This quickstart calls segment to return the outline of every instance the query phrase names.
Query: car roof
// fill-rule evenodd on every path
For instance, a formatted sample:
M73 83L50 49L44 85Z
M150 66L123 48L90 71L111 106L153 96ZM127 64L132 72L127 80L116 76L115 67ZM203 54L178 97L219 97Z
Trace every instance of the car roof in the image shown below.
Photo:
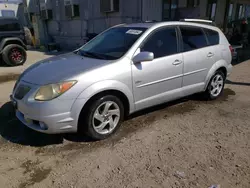
M122 26L127 27L138 27L145 28L158 27L165 26L178 25L195 26L199 27L206 28L214 30L219 31L219 28L215 26L201 23L193 22L177 21L167 21L165 22L147 22L127 24L122 25Z

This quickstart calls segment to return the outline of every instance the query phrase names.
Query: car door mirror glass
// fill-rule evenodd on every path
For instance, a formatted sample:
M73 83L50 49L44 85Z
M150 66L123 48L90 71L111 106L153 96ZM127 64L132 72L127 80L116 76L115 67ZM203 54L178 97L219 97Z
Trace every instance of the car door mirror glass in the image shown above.
M150 52L142 52L138 53L133 59L134 64L135 63L139 63L145 61L152 61L154 58L154 53Z

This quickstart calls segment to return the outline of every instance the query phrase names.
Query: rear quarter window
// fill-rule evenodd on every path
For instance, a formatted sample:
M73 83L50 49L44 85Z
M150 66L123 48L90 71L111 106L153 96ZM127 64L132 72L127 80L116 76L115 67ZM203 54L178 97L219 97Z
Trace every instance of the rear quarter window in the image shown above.
M219 43L219 33L216 31L215 31L208 29L204 29L205 32L207 36L208 41L210 46L214 45L218 45Z

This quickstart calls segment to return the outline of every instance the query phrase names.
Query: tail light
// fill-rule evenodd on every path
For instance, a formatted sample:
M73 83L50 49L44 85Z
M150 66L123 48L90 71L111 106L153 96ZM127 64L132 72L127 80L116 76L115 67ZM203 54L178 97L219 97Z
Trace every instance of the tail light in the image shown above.
M230 44L229 48L232 55L233 57L234 50L232 46Z

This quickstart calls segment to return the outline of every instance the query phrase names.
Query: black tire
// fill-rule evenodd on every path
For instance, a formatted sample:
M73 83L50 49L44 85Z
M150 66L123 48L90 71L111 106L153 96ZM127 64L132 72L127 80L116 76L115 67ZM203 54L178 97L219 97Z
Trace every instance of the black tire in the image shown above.
M9 45L8 45L3 49L2 56L4 62L9 66L15 66L22 65L26 62L27 56L26 51L22 46L15 44L11 44Z
M221 96L223 92L225 83L225 80L226 78L223 72L219 70L220 71L216 71L216 72L212 77L210 80L210 81L205 92L204 93L204 98L207 100L214 100ZM216 94L216 96L215 96L211 93L211 89L213 86L212 87L212 82L218 74L220 77L221 75L223 82L221 91Z
M107 95L97 98L91 102L81 115L78 127L80 133L82 133L90 137L91 139L96 140L102 140L107 138L116 132L119 128L121 124L124 119L124 106L120 99L118 97L111 95ZM118 123L116 127L115 127L113 131L106 134L101 134L96 131L92 122L94 114L99 106L108 101L109 101L116 103L119 107L120 113L120 118Z

